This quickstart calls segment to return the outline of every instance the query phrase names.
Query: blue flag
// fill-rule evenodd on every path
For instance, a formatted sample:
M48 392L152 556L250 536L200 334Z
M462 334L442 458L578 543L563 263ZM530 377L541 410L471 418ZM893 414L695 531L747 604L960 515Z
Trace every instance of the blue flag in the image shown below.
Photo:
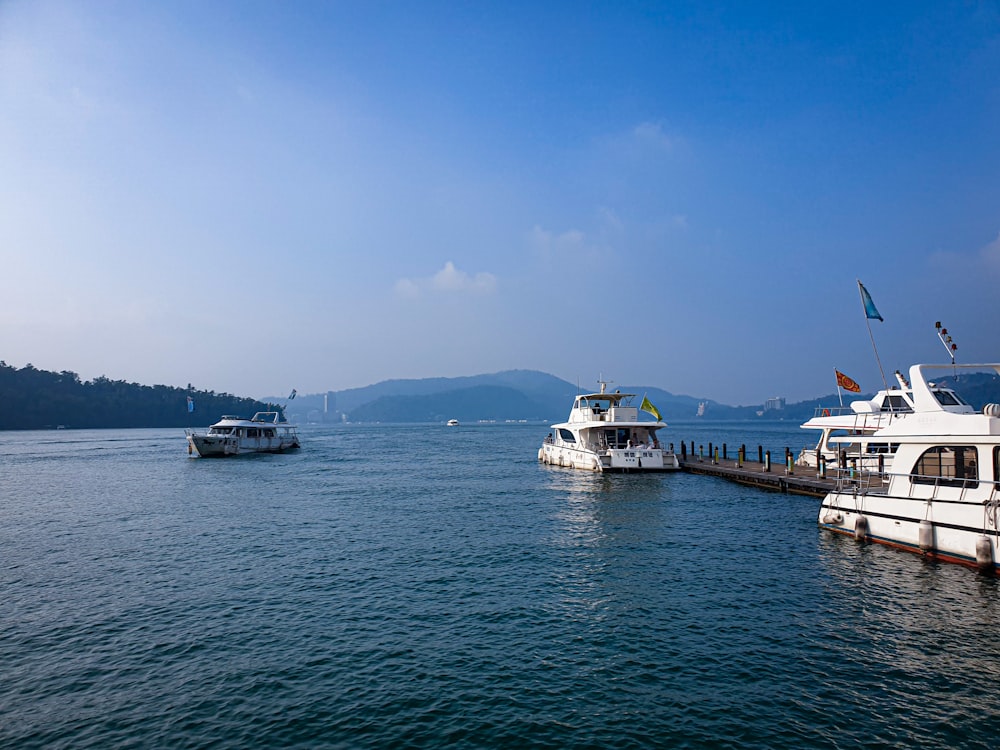
M867 319L875 319L884 322L884 320L878 311L869 293L862 283L858 280L859 287Z
M194 401L192 397L188 396L187 398L187 402L188 412L190 413L194 411Z

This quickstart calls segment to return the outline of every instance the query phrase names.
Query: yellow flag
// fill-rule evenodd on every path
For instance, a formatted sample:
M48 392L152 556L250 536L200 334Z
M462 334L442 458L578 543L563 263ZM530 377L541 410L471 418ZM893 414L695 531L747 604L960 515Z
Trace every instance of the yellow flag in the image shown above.
M658 421L662 421L662 417L659 411L648 399L645 395L640 406L640 410L649 413L654 416L655 416Z

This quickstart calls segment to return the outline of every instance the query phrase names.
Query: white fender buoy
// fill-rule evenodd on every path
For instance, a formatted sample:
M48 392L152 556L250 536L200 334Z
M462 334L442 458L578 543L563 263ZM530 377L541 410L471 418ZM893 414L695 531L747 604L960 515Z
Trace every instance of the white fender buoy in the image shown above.
M823 517L822 522L828 525L837 525L843 521L843 515L840 513L830 509Z
M597 471L599 470L599 463L597 459L595 458L596 459L592 459L592 470L596 472Z
M856 520L855 525L855 539L859 541L864 541L867 539L869 532L869 527L868 520L864 515L859 515Z
M993 560L992 545L989 537L984 535L977 540L976 547L976 559L977 567L981 570L992 570L993 566Z
M540 461L544 461L544 448L540 448L538 452L538 460Z
M921 550L926 552L932 550L934 546L934 530L930 521L925 519L919 522L918 537L918 543Z

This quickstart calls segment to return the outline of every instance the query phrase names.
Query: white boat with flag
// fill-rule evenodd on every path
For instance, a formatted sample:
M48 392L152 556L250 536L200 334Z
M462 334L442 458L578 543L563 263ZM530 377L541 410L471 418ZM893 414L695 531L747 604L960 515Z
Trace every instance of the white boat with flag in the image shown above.
M995 572L1000 528L1000 404L987 404L978 412L951 389L938 388L927 380L927 372L936 369L990 369L1000 375L1000 365L916 365L910 368L912 411L904 418L893 419L872 433L869 439L894 447L891 471L841 469L837 473L837 487L824 498L819 514L819 524L826 529L919 553L936 560L959 563Z
M667 471L680 469L679 461L673 452L661 445L657 431L666 427L657 408L644 396L639 406L633 404L636 394L607 391L608 382L600 380L600 392L577 395L567 421L552 425L553 432L547 436L538 452L538 460L546 464L598 472ZM640 420L640 410L654 416L656 421Z
M203 457L221 457L260 453L279 453L300 448L300 443L296 427L284 421L282 411L257 412L251 419L235 416L224 416L202 433L187 429L188 452Z

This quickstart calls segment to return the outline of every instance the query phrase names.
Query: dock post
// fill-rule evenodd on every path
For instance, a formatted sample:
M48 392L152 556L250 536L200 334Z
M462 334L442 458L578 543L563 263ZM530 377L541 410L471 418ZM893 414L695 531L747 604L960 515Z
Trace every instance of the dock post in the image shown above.
M703 445L699 445L699 461L703 461L704 457L704 447Z
M687 453L686 446L686 442L682 441L681 444L681 458L682 460L686 460Z
M713 448L713 443L709 442L708 447L708 451L709 459L712 460L712 456L714 455Z
M786 475L793 475L794 471L794 461L792 452L786 446Z
M738 452L737 459L737 468L742 468L744 463L745 455L745 450L742 445Z
M826 479L827 472L826 461L824 456L820 455L819 457L817 466L818 470L817 476L821 479Z
M770 450L765 452L763 461L764 467L764 472L770 473L771 469L771 454Z
M723 442L722 451L722 456L723 460L728 460L728 455L727 444Z
M713 463L716 465L720 464L719 463L719 450L717 446L716 446L714 454L714 458Z
M695 454L695 447L694 449L695 444L694 441L691 441L690 446L690 453L692 457L693 458Z
M764 462L764 457L762 445L758 445L758 463L763 464Z

